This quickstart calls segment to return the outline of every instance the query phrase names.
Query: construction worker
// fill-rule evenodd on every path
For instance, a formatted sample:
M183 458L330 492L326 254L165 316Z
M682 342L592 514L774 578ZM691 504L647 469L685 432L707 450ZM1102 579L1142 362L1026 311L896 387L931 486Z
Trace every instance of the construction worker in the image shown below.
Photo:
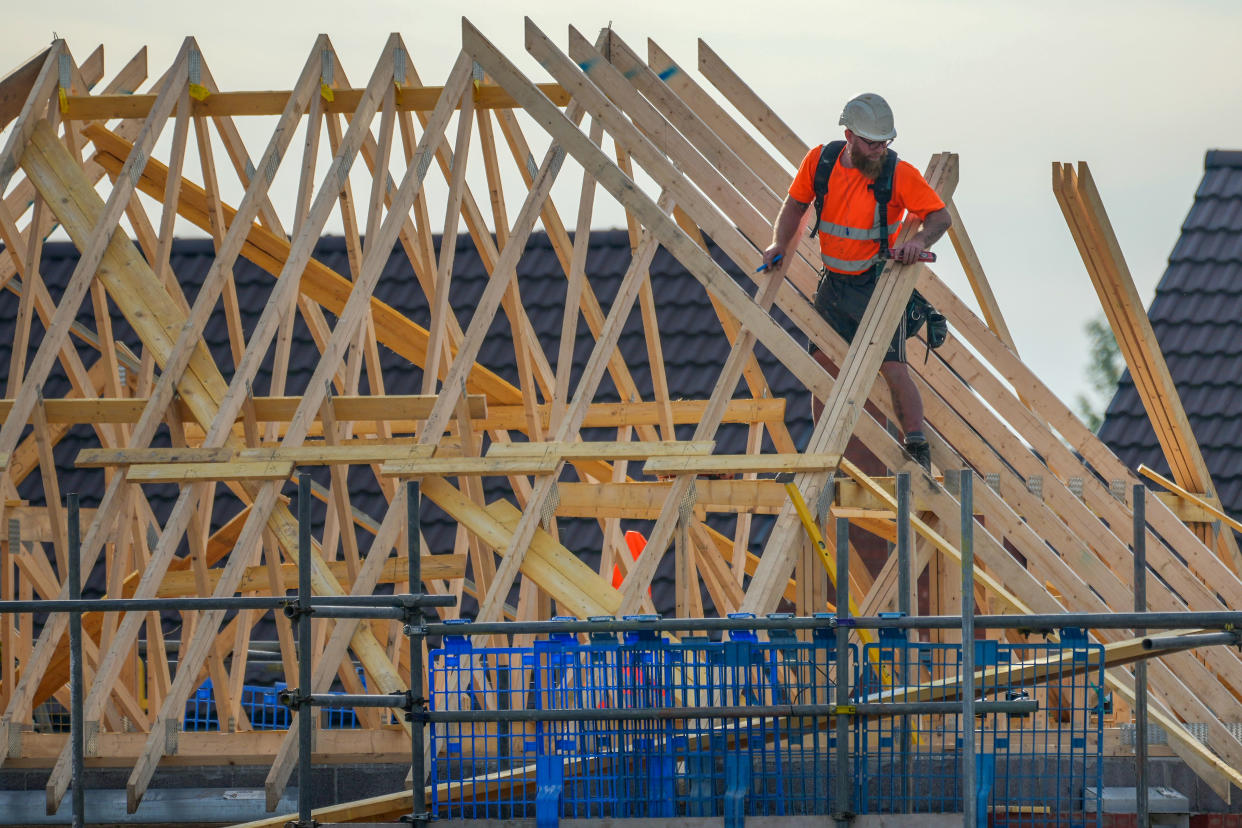
M817 232L824 266L815 298L815 307L827 322L848 342L853 338L885 262L884 252L903 264L914 264L948 229L952 222L943 202L916 169L887 149L896 135L892 110L880 95L865 92L845 104L838 123L845 126L844 141L811 149L803 160L775 222L772 242L762 256L769 269L781 267L792 251L797 233L812 201L823 200ZM923 402L906 366L904 314L881 366L904 437L905 452L930 471L930 451L923 430ZM923 227L907 241L892 247L906 211L920 218ZM827 356L812 346L812 354L826 369L830 366ZM818 420L824 405L818 398L812 402L813 416ZM877 205L887 194L888 208L882 218ZM821 155L825 153L824 168L820 169Z

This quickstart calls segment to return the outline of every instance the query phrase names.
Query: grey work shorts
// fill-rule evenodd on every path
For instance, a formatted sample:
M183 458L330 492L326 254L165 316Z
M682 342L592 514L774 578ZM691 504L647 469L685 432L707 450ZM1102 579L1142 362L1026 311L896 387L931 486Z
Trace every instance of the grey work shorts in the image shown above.
M830 326L848 342L852 342L875 287L883 264L879 264L860 274L844 274L822 269L814 301L815 308ZM884 357L885 362L906 362L906 347L905 316L904 312ZM812 352L818 349L812 343L809 348Z

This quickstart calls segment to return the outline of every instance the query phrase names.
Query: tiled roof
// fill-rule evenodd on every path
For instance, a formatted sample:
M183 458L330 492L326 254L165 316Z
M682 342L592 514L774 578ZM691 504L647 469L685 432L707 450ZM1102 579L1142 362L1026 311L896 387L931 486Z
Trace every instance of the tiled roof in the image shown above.
M1204 174L1148 314L1222 502L1228 512L1242 511L1242 151L1217 150L1206 153ZM1167 475L1169 470L1127 370L1106 413L1099 435L1130 468L1143 463Z
M662 248L650 266L671 397L705 399L711 392L730 347L703 288ZM554 369L567 283L546 234L533 234L518 269L522 300L550 363ZM586 271L606 312L631 258L627 233L617 230L593 232ZM85 428L75 426L56 448L62 492L79 491L84 507L95 506L104 487L101 470L73 469L73 459L82 448L99 446L98 439ZM425 326L431 316L404 252L395 248L374 295ZM463 237L457 247L450 298L464 329L471 322L462 310L472 308L486 285L486 274L473 243ZM785 398L795 442L802 446L810 435L807 393L762 347L756 351L774 395ZM243 325L249 336L276 280L244 259L234 268ZM210 240L176 240L170 262L191 301L213 260ZM515 385L520 383L506 318L499 312L477 360ZM619 343L643 399L652 399L645 338L636 304ZM299 394L306 388L319 354L299 316L286 394ZM54 297L59 297L77 262L77 250L69 243L51 243L45 246L42 275ZM392 394L419 393L421 370L381 346L385 392ZM602 539L596 522L585 520L563 520L559 522L562 543L595 564ZM385 504L368 469L356 468L351 472L351 502L379 520ZM226 379L231 375L233 364L224 316L218 309L204 335ZM455 524L428 504L423 528L433 551L452 549ZM316 246L315 257L343 275L351 272L343 238L326 237ZM0 364L8 366L15 323L16 301L0 306ZM166 518L177 495L176 486L144 487L160 522ZM746 426L724 426L718 437L719 452L745 452ZM658 608L671 609L671 554L654 589ZM138 350L138 341L115 308L113 321L117 338ZM590 341L583 323L575 357L575 379L589 356ZM43 497L38 474L31 474L19 493L37 505ZM44 390L48 398L63 396L69 386L60 369ZM253 388L256 395L269 393L271 354ZM214 520L217 525L239 507L232 498L222 498ZM612 381L605 376L596 401L618 400ZM737 279L742 274L712 245L712 256ZM89 299L79 315L84 324L94 330ZM488 500L508 493L508 487L498 481ZM591 439L615 439L615 431L584 435ZM635 520L626 525L646 533L651 524ZM689 438L693 425L679 427L679 438ZM167 432L162 429L155 445L167 445ZM732 518L720 520L721 530L732 530ZM370 536L359 533L360 546L365 551ZM747 395L744 382L734 395ZM755 532L761 543L767 530ZM317 503L317 520L324 508ZM326 474L316 476L326 485Z

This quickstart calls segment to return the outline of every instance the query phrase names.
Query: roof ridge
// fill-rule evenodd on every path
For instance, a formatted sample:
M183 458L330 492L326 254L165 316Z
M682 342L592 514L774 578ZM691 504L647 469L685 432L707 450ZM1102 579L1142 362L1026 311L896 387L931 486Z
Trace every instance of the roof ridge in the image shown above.
M1205 158L1205 169L1225 167L1237 167L1242 168L1242 150L1232 150L1215 149L1206 151Z

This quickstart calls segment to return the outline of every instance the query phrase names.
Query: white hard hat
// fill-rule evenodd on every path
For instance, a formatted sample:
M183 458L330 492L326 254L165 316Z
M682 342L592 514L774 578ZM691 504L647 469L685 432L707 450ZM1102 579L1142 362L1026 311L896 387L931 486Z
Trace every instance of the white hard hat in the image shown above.
M839 123L861 137L874 141L886 141L895 138L896 134L892 110L887 103L880 95L873 93L862 93L846 103L840 116Z

